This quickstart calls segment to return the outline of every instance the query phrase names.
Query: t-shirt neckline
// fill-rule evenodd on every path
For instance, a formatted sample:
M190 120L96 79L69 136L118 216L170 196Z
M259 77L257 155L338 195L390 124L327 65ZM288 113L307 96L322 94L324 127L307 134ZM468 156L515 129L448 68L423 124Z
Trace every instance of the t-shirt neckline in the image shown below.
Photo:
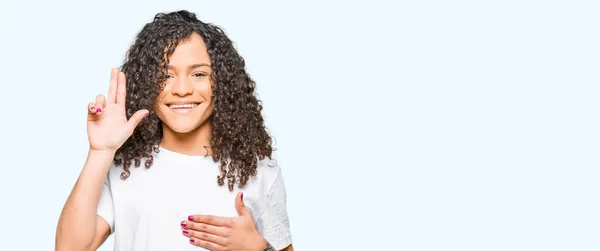
M160 145L158 146L159 152L160 153L166 153L173 156L177 157L190 158L211 159L212 155L204 156L206 155L190 155L181 153L166 149Z

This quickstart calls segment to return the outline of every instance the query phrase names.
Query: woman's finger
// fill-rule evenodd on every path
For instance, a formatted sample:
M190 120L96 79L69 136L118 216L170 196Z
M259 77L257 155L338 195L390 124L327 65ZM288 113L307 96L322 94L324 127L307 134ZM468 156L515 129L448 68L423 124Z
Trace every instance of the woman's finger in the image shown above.
M196 231L184 228L182 231L183 235L204 241L214 243L220 245L225 245L226 241L224 237L222 237L208 233Z
M119 72L117 79L117 88L116 103L122 105L124 108L125 106L126 94L126 77L124 73L123 72Z
M90 102L88 105L88 115L91 115L96 114L96 109L95 102Z
M202 247L209 250L218 251L225 250L225 247L215 243L202 240L194 237L190 237L190 243L196 246Z
M229 230L225 227L220 227L202 223L198 223L189 221L183 221L181 225L186 228L190 230L194 230L196 231L203 232L219 236L227 236L227 231Z
M104 95L100 94L98 96L97 94L95 106L97 115L98 114L101 114L106 106L106 100Z
M118 69L114 68L111 69L111 74L109 87L108 92L108 103L111 104L115 103L116 102L117 90L117 80L119 73Z

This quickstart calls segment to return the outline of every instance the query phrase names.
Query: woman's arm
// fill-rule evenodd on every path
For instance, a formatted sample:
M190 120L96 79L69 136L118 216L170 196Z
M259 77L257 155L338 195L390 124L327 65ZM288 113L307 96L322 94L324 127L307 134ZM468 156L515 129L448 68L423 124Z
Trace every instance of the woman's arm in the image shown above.
M105 241L111 230L110 225L106 220L112 223L113 219L104 219L98 216L98 207L105 180L116 152L132 134L135 128L150 111L146 110L139 110L128 119L125 112L126 86L125 74L116 69L112 68L107 100L103 95L97 95L95 103L89 103L87 109L87 131L90 148L85 165L63 209L58 223L56 237L56 250L76 250L95 250ZM112 200L106 192L106 197L102 195L105 208L112 206ZM109 214L113 210L105 210L104 214Z
M294 249L293 250L293 246L291 243L289 246L281 250L282 251L293 251Z
M264 247L266 248L261 248L256 251L275 251L276 249L269 244L265 244ZM278 251L294 251L293 246L291 243L290 245ZM266 240L265 243L267 243Z
M110 228L108 223L103 219L97 215L97 211L98 203L103 185L114 156L113 152L102 152L90 151L83 169L76 183L65 204L58 222L56 237L56 246L55 250L59 251L66 250L96 250L106 239L110 234Z

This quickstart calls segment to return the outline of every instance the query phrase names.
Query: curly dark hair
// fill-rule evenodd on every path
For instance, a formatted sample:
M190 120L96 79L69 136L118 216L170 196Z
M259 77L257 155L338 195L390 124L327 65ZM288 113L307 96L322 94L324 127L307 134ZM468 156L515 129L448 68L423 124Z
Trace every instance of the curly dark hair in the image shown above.
M145 167L149 168L153 162L152 152L159 153L159 145L162 138L162 123L154 111L156 99L165 84L168 61L179 42L188 38L194 33L200 35L206 44L213 70L211 75L213 92L214 111L209 120L211 127L210 143L213 161L220 163L220 174L217 178L218 186L224 185L224 179L227 178L229 190L233 190L235 183L240 187L245 185L251 176L256 176L258 161L271 156L273 151L272 140L265 127L262 115L262 103L255 95L256 84L246 71L244 59L238 54L232 42L221 28L213 24L200 21L195 14L184 10L167 13L158 13L151 22L146 24L140 32L126 54L124 63L120 69L127 75L126 115L129 119L139 109L147 109L151 112L137 127L130 138L117 151L114 161L117 165L123 164L122 179L127 179L131 174L129 170L132 163L137 167L141 166L142 159L145 159Z

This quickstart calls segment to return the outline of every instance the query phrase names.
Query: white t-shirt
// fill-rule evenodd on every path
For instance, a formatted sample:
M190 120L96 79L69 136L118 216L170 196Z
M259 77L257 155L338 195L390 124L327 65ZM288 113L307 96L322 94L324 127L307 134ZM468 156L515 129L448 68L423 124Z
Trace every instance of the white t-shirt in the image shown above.
M226 217L236 217L235 198L238 191L243 192L245 205L252 215L258 232L278 250L286 247L292 242L286 207L286 192L280 168L274 161L267 158L258 162L257 175L251 178L243 188L234 187L234 191L230 192L227 186L227 178L224 186L218 186L216 177L220 174L219 165L209 157L184 155L161 148L159 153L154 153L154 164L149 168L145 168L143 164L137 168L130 166L131 175L124 181L120 177L123 167L112 164L100 196L97 213L108 222L114 235L114 251L147 251L182 250L199 251L204 249L190 244L189 238L182 234L180 223L192 214L207 214Z

